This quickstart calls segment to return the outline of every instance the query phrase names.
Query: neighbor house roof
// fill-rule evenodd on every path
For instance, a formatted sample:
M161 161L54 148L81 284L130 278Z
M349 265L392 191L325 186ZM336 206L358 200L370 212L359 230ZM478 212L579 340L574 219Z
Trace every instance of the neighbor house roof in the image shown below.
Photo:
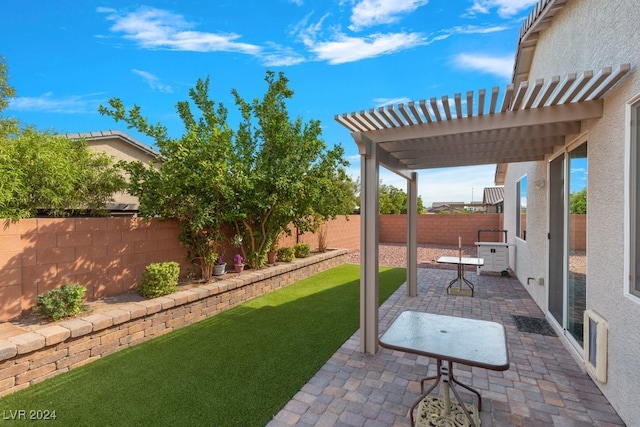
M153 157L159 158L160 153L147 145L137 140L126 133L116 130L106 130L108 131L103 131L80 133L74 133L66 134L66 137L73 139L84 139L88 141L92 141L107 140L116 138L128 144L132 147Z
M122 161L128 162L137 161L147 164L160 161L160 153L123 132L114 130L96 132L67 134L66 137L72 139L81 139L85 140L89 149L95 152L99 152L104 153L112 158L115 162ZM107 209L113 213L118 212L135 213L139 207L139 199L125 191L113 194L113 202L107 203Z

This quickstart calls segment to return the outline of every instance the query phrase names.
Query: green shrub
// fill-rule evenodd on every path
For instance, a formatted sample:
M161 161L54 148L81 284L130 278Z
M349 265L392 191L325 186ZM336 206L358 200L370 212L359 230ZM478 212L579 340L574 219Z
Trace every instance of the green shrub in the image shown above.
M180 269L178 262L165 262L161 263L152 263L146 267L143 273L141 281L138 287L138 291L144 298L153 298L169 294L178 290L177 286Z
M85 308L81 302L86 291L85 287L78 284L69 283L63 285L57 289L53 289L36 297L36 306L32 309L40 316L56 321L65 317L69 317L77 315Z
M295 258L295 253L294 248L290 247L283 247L278 249L278 260L284 262L290 262L294 260Z
M294 245L294 253L296 258L305 258L309 256L311 251L311 248L310 244L306 243L299 243Z

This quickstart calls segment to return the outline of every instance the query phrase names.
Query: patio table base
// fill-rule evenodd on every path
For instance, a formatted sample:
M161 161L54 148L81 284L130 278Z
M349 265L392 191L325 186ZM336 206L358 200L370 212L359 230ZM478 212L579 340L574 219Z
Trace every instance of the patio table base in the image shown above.
M427 396L419 403L417 413L415 424L416 427L438 427L442 426L451 427L468 427L472 425L469 419L458 402L449 402L450 407L447 415L443 415L445 408L444 398ZM480 420L478 414L477 406L470 404L465 404L465 407L473 419L476 426L480 426Z
M447 290L448 295L461 296L466 296L473 297L473 293L474 289L471 287L464 288L460 286L455 287L451 285L454 283L450 284Z

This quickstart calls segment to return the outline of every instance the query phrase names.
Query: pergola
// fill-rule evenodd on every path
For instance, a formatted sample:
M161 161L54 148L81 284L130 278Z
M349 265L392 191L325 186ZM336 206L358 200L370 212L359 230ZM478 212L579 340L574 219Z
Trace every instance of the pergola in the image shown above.
M409 296L417 296L417 170L424 169L489 164L505 165L516 162L541 161L557 147L564 144L566 136L581 132L582 120L602 118L605 94L629 72L631 64L623 64L616 67L606 67L596 72L588 71L560 76L508 85L501 100L499 89L466 92L464 97L458 92L452 99L447 96L364 111L336 115L335 119L349 130L358 147L361 158L361 210L360 351L375 354L378 349L378 185L380 164L407 180L408 208L407 235L407 286ZM504 167L498 167L498 173L504 173Z

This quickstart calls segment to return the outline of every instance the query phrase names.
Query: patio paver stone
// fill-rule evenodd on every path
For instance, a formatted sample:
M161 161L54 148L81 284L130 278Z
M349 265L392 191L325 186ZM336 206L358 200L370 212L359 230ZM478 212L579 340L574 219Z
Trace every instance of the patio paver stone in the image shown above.
M484 400L480 417L482 427L541 426L621 426L625 425L594 383L557 337L518 331L513 315L544 318L542 312L516 278L496 275L467 275L475 285L474 297L446 295L446 286L457 274L452 270L418 268L418 296L410 298L406 293L406 282L380 307L379 330L380 336L401 311L412 310L500 322L506 328L511 369L501 372L456 365L457 378L479 390ZM435 360L381 348L376 355L364 354L359 351L359 335L357 331L326 363L272 420L267 427L310 426L409 426L408 410L420 394L420 379L435 374ZM471 394L461 391L464 400L471 403Z

